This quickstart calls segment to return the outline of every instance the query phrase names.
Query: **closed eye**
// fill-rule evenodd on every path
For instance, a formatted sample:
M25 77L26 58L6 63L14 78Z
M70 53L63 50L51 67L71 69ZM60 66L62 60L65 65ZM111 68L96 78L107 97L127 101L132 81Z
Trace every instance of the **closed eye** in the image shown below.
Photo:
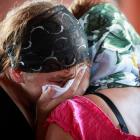
M49 84L57 85L61 87L63 87L67 81L49 81Z
M68 77L59 77L59 79L51 80L49 80L49 83L55 85L59 85L57 86L63 87L67 82L68 81L74 78L75 76L75 74L72 75Z

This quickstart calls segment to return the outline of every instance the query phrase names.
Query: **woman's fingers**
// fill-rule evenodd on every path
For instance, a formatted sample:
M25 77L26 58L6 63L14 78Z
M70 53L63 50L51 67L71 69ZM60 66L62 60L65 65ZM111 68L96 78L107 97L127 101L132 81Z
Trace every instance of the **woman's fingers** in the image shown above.
M69 89L62 95L57 97L58 98L53 98L54 93L55 95L55 90L54 92L52 87L48 87L47 91L46 93L42 93L38 101L39 103L43 105L44 104L48 105L46 104L50 102L51 101L52 103L50 104L54 104L56 102L57 105L57 102L62 101L69 98L73 97L73 96L77 90L77 88L78 88L82 78L85 73L85 70L80 70L78 74L77 74L73 83Z
M71 88L70 86L69 88L64 94L60 96L60 98L65 99L73 97L73 96L77 94L76 93L78 90L79 86L82 81L82 79L84 76L86 72L86 68L81 68L83 69L79 68L82 70L79 71L74 79L74 81L72 85L71 84Z
M38 99L38 103L42 104L42 106L45 102L45 104L49 103L52 99L53 96L55 92L54 91L51 87L48 87L47 92L41 94L40 98Z
M36 107L36 113L37 121L39 122L43 122L46 118L49 113L57 104L51 104L51 107L50 104L51 103L53 99L52 98L54 94L54 90L50 87L49 87L46 93L42 93L40 97L37 102Z
M37 105L37 111L39 114L40 118L44 118L47 117L47 116L50 112L53 109L62 102L67 99L71 98L75 95L83 95L85 91L88 86L89 74L89 68L84 68L86 69L82 69L79 71L74 79L74 82L73 83L67 91L63 94L62 95L55 98L53 98L54 93L55 95L55 90L54 92L53 88L49 87L46 93L42 93L42 94L39 99ZM40 116L41 114L42 116L42 117Z
M78 87L76 93L75 91L75 95L83 95L87 89L89 85L90 71L89 67L88 66L84 74Z
M78 88L80 84L82 78L85 74L85 70L80 70L76 77L75 78L74 82L73 83L69 89L63 94L62 95L57 97L58 98L52 98L54 99L50 98L50 100L48 99L45 101L52 101L48 104L47 109L48 107L48 111L52 109L59 104L65 100L73 97L77 91ZM49 98L47 96L47 94L45 98Z

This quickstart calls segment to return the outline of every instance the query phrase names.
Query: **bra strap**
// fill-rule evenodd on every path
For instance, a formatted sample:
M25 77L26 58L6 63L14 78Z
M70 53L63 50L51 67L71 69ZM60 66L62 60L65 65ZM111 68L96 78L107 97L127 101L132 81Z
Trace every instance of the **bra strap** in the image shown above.
M103 94L99 92L94 92L88 91L88 93L99 96L100 97L105 101L115 115L119 123L119 125L122 131L126 133L129 133L129 131L125 122L121 114L117 108L114 104L108 97Z

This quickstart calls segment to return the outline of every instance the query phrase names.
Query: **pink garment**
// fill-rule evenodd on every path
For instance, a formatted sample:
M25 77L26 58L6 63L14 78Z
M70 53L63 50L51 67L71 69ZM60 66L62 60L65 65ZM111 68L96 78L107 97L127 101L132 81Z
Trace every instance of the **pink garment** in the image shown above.
M59 127L63 128L64 131L69 133L72 136L74 140L140 140L140 137L132 136L134 135L127 134L123 132L119 129L115 127L109 118L91 101L85 97L81 96L76 96L72 99L69 99L64 102L61 104L53 111L52 112L47 120L46 127L51 123L56 123Z

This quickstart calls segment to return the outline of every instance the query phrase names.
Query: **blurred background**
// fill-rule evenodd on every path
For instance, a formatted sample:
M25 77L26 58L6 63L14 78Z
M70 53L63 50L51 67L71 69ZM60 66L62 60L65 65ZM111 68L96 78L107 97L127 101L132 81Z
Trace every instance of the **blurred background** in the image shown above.
M139 9L140 11L139 7L140 9L140 0L111 0L114 1L123 12L126 16L130 22L134 27L139 34L140 34L140 14ZM1 21L6 14L8 10L22 2L26 0L0 0L0 19ZM67 6L69 6L72 1L73 0L60 0L61 2L62 3L66 5Z

